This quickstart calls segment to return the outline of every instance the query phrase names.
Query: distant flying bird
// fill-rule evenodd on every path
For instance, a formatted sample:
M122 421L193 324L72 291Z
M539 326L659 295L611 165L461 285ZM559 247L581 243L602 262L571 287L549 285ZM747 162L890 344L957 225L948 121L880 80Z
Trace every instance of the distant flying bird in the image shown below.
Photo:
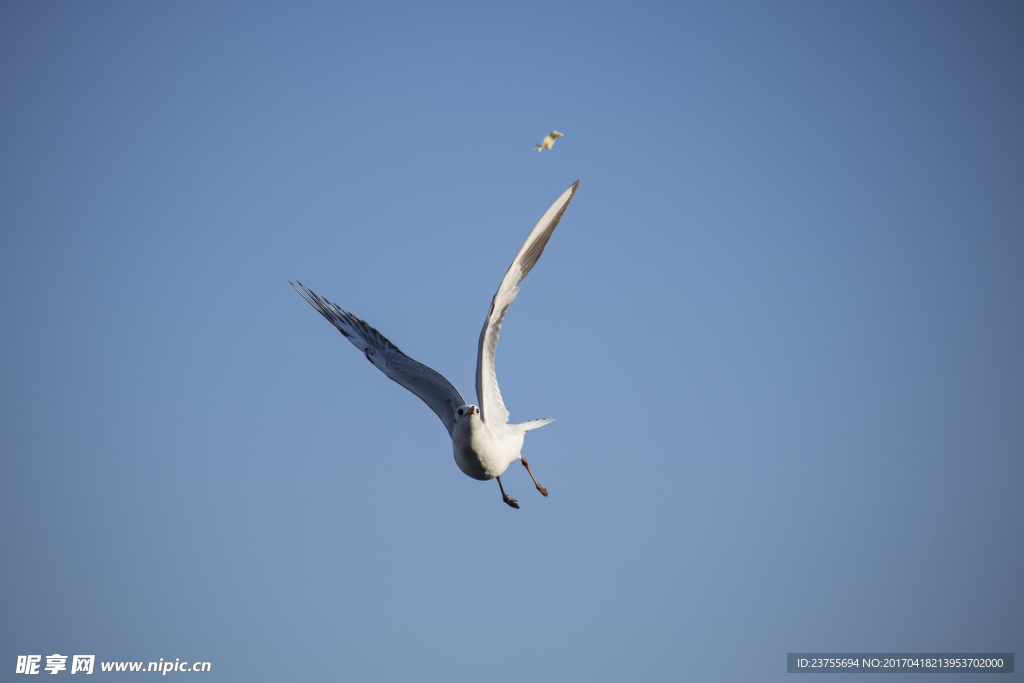
M556 131L552 131L548 136L546 136L540 144L535 146L534 150L540 152L543 148L551 149L556 139L564 135Z
M500 329L508 307L519 291L518 285L536 264L579 185L578 180L556 200L533 229L513 261L493 299L479 338L476 374L476 390L479 406L467 404L457 389L441 374L407 356L374 328L328 301L319 297L300 283L296 290L329 321L384 374L419 397L438 415L452 439L454 458L461 471L471 478L484 481L497 478L504 503L519 509L518 501L505 493L499 477L518 458L528 471L539 492L546 497L549 493L537 481L521 452L526 432L548 424L553 419L543 418L516 424L508 424L509 414L503 402L496 379L495 356Z

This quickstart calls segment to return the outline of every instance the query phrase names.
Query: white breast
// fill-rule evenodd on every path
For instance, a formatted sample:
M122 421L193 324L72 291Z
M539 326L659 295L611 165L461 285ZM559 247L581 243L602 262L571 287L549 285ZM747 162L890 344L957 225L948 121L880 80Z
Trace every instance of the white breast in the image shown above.
M462 472L473 479L482 480L489 480L501 475L513 461L519 458L525 434L506 425L501 425L502 429L498 432L491 429L481 421L478 415L472 415L456 422L453 433L453 450L455 461Z

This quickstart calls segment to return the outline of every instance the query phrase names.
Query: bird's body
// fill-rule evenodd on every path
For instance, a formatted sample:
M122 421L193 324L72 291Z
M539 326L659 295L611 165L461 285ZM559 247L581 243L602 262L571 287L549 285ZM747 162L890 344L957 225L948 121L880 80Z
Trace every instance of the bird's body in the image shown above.
M358 318L316 295L299 283L298 291L382 372L418 396L438 415L452 439L454 457L459 469L469 477L479 480L497 479L505 502L515 508L519 507L516 500L505 495L500 478L511 463L519 458L530 473L538 490L546 497L548 491L537 483L527 461L520 455L526 432L549 423L551 419L545 418L511 425L498 387L494 363L498 336L507 308L518 292L518 285L536 263L578 187L578 180L547 211L532 231L510 267L493 299L479 339L476 380L479 407L467 404L454 386L439 373L407 356L376 330Z
M544 149L551 149L556 139L565 135L553 130L549 135L544 138L541 143L534 147L534 151L540 152Z
M504 424L491 427L480 420L479 413L475 412L456 423L452 439L455 460L461 472L474 479L484 481L493 479L503 474L510 464L521 457L521 449L525 439L525 430L519 429L517 425Z

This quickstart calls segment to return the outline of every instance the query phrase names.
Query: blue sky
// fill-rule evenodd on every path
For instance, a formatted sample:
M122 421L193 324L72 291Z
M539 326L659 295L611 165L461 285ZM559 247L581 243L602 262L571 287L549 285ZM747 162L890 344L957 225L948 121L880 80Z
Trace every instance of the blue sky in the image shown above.
M12 672L18 654L96 653L98 660L211 660L207 681L784 680L786 652L1024 652L1024 117L1024 10L1019 3L882 2L453 4L8 2L0 4L0 543L0 671ZM551 416L558 421L528 435L523 452L551 497L540 498L521 466L502 478L522 510L503 506L495 482L473 482L456 469L445 429L419 400L380 374L287 284L296 279L365 320L472 398L477 335L496 287L524 238L550 203L577 178L581 189L506 318L496 367L512 421ZM565 134L549 152L531 150L553 128Z

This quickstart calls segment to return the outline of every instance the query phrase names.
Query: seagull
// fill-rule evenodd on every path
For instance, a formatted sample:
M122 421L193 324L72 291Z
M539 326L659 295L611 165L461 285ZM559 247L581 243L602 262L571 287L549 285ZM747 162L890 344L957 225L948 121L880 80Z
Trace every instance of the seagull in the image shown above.
M563 137L563 134L553 130L549 135L544 138L542 142L534 147L534 151L541 152L543 148L551 149L555 141L559 137Z
M362 320L315 294L300 283L291 285L374 365L388 377L420 398L437 414L451 437L455 462L463 473L476 480L497 479L503 502L516 509L520 508L518 501L505 493L500 477L517 458L528 471L538 491L546 498L549 492L539 484L521 450L527 432L553 422L549 417L511 425L498 385L495 368L495 355L500 329L507 310L519 291L518 286L537 262L580 184L576 180L551 206L532 230L510 266L494 296L479 338L476 372L476 391L479 405L467 404L457 389L441 374L407 356L379 332Z

